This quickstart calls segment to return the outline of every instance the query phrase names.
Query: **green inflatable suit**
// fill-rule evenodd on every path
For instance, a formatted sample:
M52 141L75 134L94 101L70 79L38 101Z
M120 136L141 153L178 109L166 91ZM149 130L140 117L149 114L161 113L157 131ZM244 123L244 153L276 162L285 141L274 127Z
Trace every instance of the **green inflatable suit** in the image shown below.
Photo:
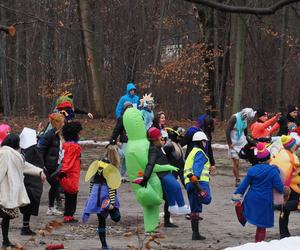
M123 122L128 138L128 142L125 154L126 165L128 176L131 181L139 177L144 173L148 160L149 141L147 139L145 127L141 112L135 108L128 108L123 115ZM147 184L147 187L141 187L140 185L132 183L131 186L136 196L137 200L143 209L144 215L144 222L145 232L154 232L159 223L159 211L163 198L162 189L160 180L156 174L156 172L177 170L176 168L170 165L155 165L153 172Z

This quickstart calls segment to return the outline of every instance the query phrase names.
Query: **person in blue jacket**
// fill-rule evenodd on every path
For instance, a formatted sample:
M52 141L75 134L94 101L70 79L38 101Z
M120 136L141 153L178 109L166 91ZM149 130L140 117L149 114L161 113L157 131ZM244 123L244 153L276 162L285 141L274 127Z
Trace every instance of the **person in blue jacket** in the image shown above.
M140 100L139 96L136 93L137 90L134 84L135 83L130 82L127 86L126 94L121 97L118 102L115 112L116 118L118 118L122 115L123 107L123 106L125 102L129 102L133 104L133 107L137 108L139 104Z
M284 186L281 179L279 169L275 165L271 165L268 163L270 159L270 152L266 149L264 144L261 142L257 144L257 160L260 162L249 169L247 174L235 192L232 199L235 202L239 202L249 186L249 189L244 198L243 203L243 213L246 220L257 227L255 238L255 242L259 242L264 240L266 235L266 228L270 228L274 226L273 194L274 190L280 194L284 194Z
M192 231L192 240L205 240L206 238L199 233L199 222L200 218L198 214L202 212L202 206L203 204L207 205L210 204L212 199L211 194L209 182L210 182L210 176L209 172L210 168L210 162L209 158L205 152L204 143L208 141L208 139L205 133L200 130L193 135L192 139L194 146L187 158L184 167L184 178L189 201L191 210L191 215L190 215Z

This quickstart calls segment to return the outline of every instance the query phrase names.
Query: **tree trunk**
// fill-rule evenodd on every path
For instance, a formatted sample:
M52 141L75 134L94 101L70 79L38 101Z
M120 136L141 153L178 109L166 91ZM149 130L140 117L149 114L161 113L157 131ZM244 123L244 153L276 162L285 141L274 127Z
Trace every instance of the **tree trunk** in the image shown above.
M31 51L30 36L32 32L30 29L30 33L28 30L26 33L26 48L27 46L26 53L26 96L27 112L27 116L30 116L31 112L31 94L30 96L31 91L30 84L30 74L31 68L30 57Z
M245 61L244 63L245 51L245 44L246 30L246 26L245 21L241 15L237 15L237 21L236 42L236 49L235 54L236 52L235 61L235 65L234 86L234 92L233 107L232 112L234 113L238 112L241 108L241 102L243 90L244 76L244 69ZM244 3L244 0L241 1Z
M92 13L89 5L89 1L85 0L78 0L79 11L82 29L82 33L84 42L85 54L85 60L89 69L90 78L92 82L92 88L93 102L95 109L96 114L102 116L100 117L105 117L104 100L104 85L101 76L100 66L98 57L97 53L95 49L95 38L90 17Z
M2 100L4 115L8 117L11 113L10 95L9 90L9 85L7 77L7 70L6 65L7 65L5 52L6 48L6 34L2 32L0 35L0 75L1 83L0 81L1 86L2 96ZM2 7L0 11L1 15L1 24L6 25L7 25L7 20L5 11Z
M154 55L153 68L154 71L157 68L159 60L161 47L162 31L162 26L165 13L165 11L167 4L167 0L161 0L160 3L161 3L160 8L160 14L159 21L157 38L155 47L154 51ZM154 81L154 72L153 72L150 77L150 87L153 83Z
M224 54L223 54L221 71L219 92L218 96L219 96L218 100L218 104L217 108L220 114L220 118L222 122L224 119L225 104L226 98L226 90L228 75L230 63L230 44L231 24L231 18L230 14L227 18L227 21L225 25L224 39L223 48Z
M279 70L276 87L276 110L278 110L283 111L284 107L283 91L284 87L285 75L285 67L284 67L286 55L286 35L288 19L288 7L284 7L282 11L282 19L281 34L280 51L279 66Z

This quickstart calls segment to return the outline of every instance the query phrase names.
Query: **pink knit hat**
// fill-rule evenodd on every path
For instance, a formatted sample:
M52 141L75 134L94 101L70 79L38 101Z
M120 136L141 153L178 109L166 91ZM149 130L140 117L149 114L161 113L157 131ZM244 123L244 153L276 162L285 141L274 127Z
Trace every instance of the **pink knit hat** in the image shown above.
M256 155L258 160L264 161L269 159L270 157L270 153L268 149L266 148L264 143L260 142L259 142L256 147L257 149L257 155Z
M9 133L11 130L10 126L6 124L0 124L0 145Z

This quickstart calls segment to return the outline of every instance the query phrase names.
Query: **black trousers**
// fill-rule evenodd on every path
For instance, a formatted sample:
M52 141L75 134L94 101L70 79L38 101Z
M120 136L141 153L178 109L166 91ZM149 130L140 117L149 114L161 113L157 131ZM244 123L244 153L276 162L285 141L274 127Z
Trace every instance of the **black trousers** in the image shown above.
M65 207L64 216L73 216L75 213L77 205L77 194L79 193L72 194L68 194L70 193L65 192Z
M55 199L59 197L59 189L60 185L58 180L54 177L51 177L51 175L56 171L54 170L48 170L44 173L46 173L47 180L50 185L49 194L48 192L49 203L49 207L54 207L54 205Z
M297 210L299 199L300 194L296 193L295 191L291 190L291 193L289 199L284 206L279 218L279 222L280 234L281 238L287 237L291 236L290 235L288 228L288 227L290 212L293 211Z
M9 229L10 219L0 208L0 218L2 218L1 226L3 241L3 243L7 243L9 242L8 233Z

